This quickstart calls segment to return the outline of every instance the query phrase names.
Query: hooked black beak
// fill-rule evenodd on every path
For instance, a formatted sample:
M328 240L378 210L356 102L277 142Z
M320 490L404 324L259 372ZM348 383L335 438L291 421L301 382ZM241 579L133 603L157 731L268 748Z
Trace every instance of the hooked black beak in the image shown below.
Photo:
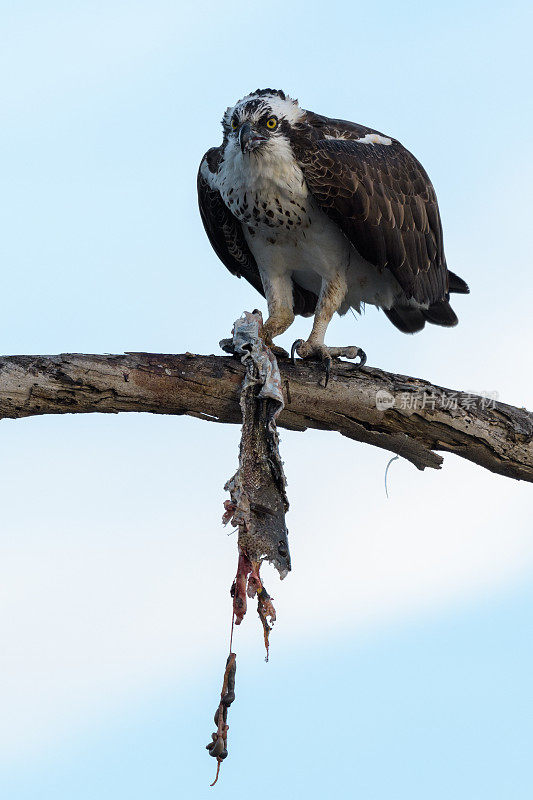
M243 154L251 151L257 148L267 138L259 134L253 129L249 122L245 122L241 127L239 133L239 143Z

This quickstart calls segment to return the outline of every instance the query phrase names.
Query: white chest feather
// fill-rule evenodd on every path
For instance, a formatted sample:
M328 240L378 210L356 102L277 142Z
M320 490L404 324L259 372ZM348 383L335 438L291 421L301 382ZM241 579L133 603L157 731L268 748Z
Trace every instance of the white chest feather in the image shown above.
M233 215L241 221L245 236L263 277L272 283L286 275L292 275L295 281L318 294L322 283L341 277L348 287L344 311L351 305L358 308L361 301L389 307L396 291L390 273L382 274L361 258L337 225L330 220L314 201L288 142L279 139L274 147L258 153L242 154L236 143L228 143L220 170L211 180Z
M295 160L289 145L284 139L279 139L274 143L270 144L259 153L254 152L242 154L236 143L229 142L226 149L224 161L215 179L215 184L228 208L249 230L269 232L277 237L280 233L309 224L308 213L309 194L302 171Z

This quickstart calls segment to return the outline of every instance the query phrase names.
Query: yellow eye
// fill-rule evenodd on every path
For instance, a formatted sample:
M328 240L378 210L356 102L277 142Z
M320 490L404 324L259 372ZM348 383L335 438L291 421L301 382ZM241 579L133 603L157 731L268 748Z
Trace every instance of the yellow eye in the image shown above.
M238 126L237 122L235 118L233 118L231 122L231 127L234 132L236 130Z
M268 129L273 130L278 126L278 119L274 116L272 116L267 119L266 125Z

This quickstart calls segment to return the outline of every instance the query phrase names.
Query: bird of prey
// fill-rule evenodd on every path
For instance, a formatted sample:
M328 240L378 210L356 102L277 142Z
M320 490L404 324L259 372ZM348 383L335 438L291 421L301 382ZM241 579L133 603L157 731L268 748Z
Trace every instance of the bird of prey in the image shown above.
M363 125L323 116L306 110L280 90L262 89L245 96L223 114L223 144L206 151L198 172L199 205L204 227L214 250L230 272L249 281L267 300L269 315L262 332L267 343L288 329L297 314L315 317L308 340L296 340L292 350L302 357L326 361L328 377L332 356L360 357L360 366L367 358L359 347L325 347L325 332L334 313L344 314L350 307L358 311L365 302L378 306L402 333L416 333L428 323L449 327L459 321L449 303L450 292L469 293L466 282L447 269L440 216L435 191L422 165L399 141Z

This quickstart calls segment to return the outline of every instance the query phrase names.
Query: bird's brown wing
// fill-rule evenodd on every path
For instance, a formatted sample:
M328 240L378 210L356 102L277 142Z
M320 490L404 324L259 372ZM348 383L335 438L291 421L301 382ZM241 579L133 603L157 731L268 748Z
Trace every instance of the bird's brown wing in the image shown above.
M301 126L292 139L292 145L310 191L323 211L338 225L362 257L381 270L388 269L393 273L408 299L431 304L447 298L449 289L440 217L435 191L424 169L411 153L393 138L390 144L367 144L355 140L376 131L351 123L307 113L309 124Z
M244 236L240 222L233 216L225 204L218 190L211 187L199 169L197 182L199 210L206 233L213 248L220 259L232 274L238 277L243 277L259 292L264 296L264 291L259 271L254 257L249 248Z
M233 275L244 278L259 292L265 297L265 293L256 261L245 239L240 221L229 211L218 190L210 186L208 181L202 176L202 165L205 159L209 159L218 148L214 149L205 155L201 163L197 181L199 209L204 227L211 244L219 258ZM293 281L293 313L307 316L314 313L318 297L312 292L303 288Z

